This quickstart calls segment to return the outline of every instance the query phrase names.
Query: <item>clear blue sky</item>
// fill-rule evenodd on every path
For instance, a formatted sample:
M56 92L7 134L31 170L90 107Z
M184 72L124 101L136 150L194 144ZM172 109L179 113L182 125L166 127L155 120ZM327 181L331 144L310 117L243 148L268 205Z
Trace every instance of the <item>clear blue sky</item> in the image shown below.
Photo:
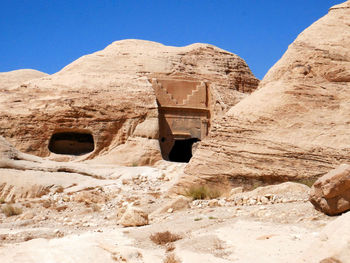
M149 40L159 42L168 45L181 46L197 42L209 43L234 53L244 58L256 76L261 79L267 71L283 54L289 45L301 31L328 12L330 6L344 2L346 0L0 0L0 72L8 71L22 68L32 68L51 74L56 72L81 56L102 49L114 41L122 39L132 38Z

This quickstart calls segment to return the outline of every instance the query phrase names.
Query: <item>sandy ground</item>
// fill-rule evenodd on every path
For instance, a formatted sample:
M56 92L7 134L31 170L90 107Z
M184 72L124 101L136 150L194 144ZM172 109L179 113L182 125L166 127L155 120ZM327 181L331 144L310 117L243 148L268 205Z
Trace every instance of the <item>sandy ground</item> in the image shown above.
M36 171L22 171L11 169L0 169L2 195L7 190L7 197L12 196L12 202L7 201L0 206L10 205L23 209L21 214L8 217L0 212L0 262L167 262L165 258L172 254L181 262L303 262L298 260L320 236L324 226L336 218L328 217L316 211L306 199L307 193L297 193L294 199L283 198L273 203L254 203L238 205L228 197L212 201L191 201L188 208L180 210L169 209L165 212L155 212L176 198L169 195L169 189L176 181L178 175L185 165L177 163L170 163L162 161L155 168L145 167L113 167L103 168L95 166L89 168L105 177L100 179L73 173L51 173ZM117 222L127 206L137 207L149 213L149 224L141 227L124 227ZM157 245L150 239L150 235L166 231L179 235L180 239L168 245ZM32 191L43 191L41 196L32 197ZM252 196L250 192L241 195Z

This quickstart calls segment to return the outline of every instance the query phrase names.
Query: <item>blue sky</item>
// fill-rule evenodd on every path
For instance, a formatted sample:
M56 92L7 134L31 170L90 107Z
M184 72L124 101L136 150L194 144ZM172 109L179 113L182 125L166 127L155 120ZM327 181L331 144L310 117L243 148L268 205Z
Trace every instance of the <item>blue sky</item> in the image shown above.
M344 0L185 0L48 0L0 0L0 72L8 71L22 68L32 68L51 74L56 72L79 57L102 49L114 41L122 39L132 38L149 40L159 42L167 45L180 46L201 42L212 44L241 56L248 64L256 76L261 80L268 70L283 54L299 33L328 12L330 6L344 2Z

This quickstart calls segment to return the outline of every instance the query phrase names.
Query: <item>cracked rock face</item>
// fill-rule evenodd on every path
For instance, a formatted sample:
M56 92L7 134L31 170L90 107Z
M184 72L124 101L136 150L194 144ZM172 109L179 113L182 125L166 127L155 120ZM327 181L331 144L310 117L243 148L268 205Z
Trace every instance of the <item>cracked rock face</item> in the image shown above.
M270 182L316 178L342 163L350 160L350 148L349 144L350 130L350 83L350 2L348 1L330 9L328 14L316 22L299 35L279 61L271 68L254 93L230 109L220 121L214 124L209 137L204 140L185 170L185 175L182 183L205 180L206 182L221 183L228 179L232 184L250 183L255 180Z
M323 212L328 215L337 215L350 210L350 166L346 164L343 164L331 171L317 180L312 187L311 190L309 199L316 209Z
M168 80L200 82L206 81L209 92L211 118L216 118L222 115L231 107L256 88L259 82L253 75L245 62L236 55L207 44L195 44L184 47L172 47L149 41L133 40L124 40L114 42L103 50L81 57L55 74L11 85L3 84L0 77L1 96L0 101L0 133L18 149L23 152L60 161L95 159L99 162L129 165L134 164L140 165L153 163L161 158L159 143L158 107L156 94L152 85L152 79L160 79L170 85Z

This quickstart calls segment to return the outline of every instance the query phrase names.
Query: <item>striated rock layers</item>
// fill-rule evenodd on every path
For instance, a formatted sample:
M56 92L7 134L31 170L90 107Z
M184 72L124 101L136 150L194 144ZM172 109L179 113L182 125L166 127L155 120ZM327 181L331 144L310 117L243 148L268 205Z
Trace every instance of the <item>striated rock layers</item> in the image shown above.
M255 180L269 182L312 179L321 176L341 163L350 161L350 27L350 2L348 1L330 9L328 14L316 22L298 36L283 56L269 71L254 93L230 109L224 117L217 123L213 124L210 136L204 140L185 170L185 175L182 183L200 180L216 183L228 180L233 184L246 182L248 186Z
M149 41L133 40L121 40L113 43L101 51L81 57L55 74L1 89L0 116L0 133L21 151L57 160L78 160L95 159L99 162L135 165L150 164L161 158L159 142L159 133L164 132L163 141L167 152L162 156L167 158L176 136L183 136L191 138L206 135L213 119L224 114L227 110L256 88L259 82L252 74L246 63L236 55L207 44L195 44L184 47L172 47ZM193 112L193 122L188 128L180 121L187 116L191 117ZM159 107L165 108L160 114ZM162 122L158 119L162 114Z

